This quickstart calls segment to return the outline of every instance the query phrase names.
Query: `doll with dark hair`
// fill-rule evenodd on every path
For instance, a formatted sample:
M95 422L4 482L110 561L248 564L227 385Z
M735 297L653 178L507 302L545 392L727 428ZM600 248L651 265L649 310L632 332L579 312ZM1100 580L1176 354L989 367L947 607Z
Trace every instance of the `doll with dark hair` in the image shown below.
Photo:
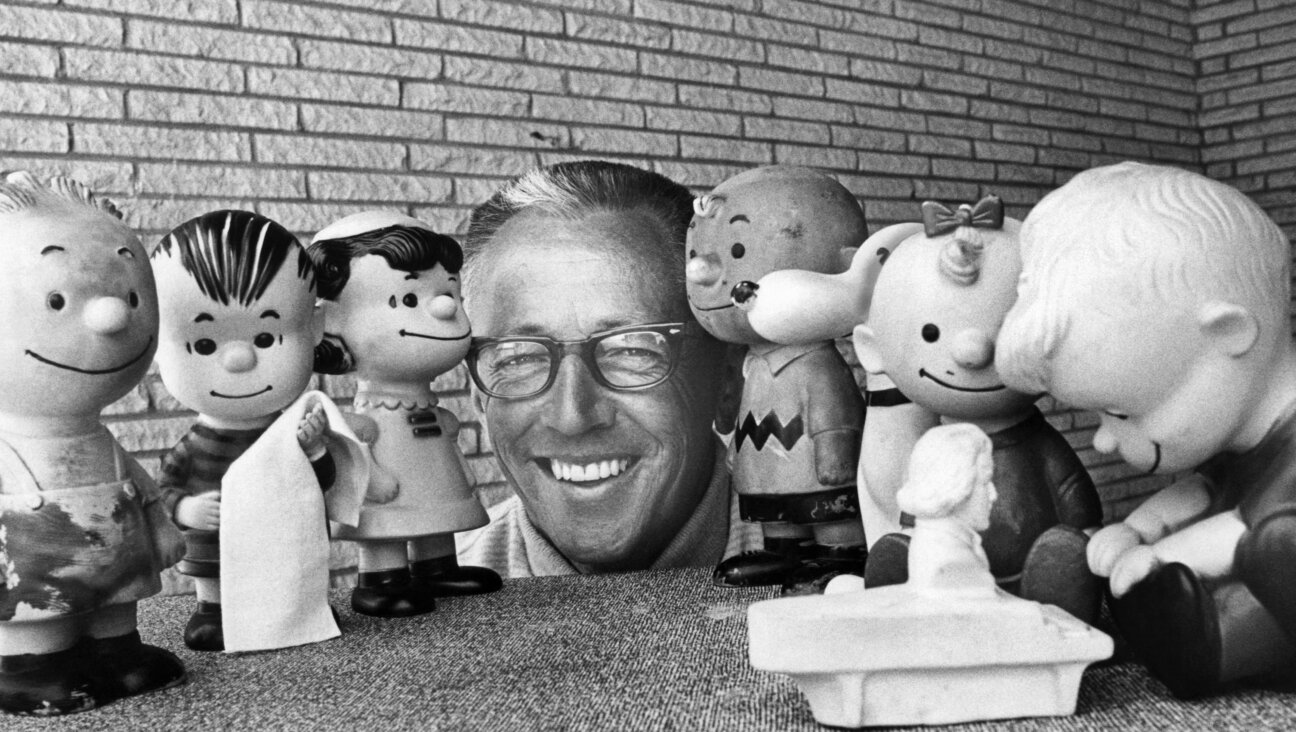
M470 344L471 328L462 308L459 274L463 259L459 245L418 220L391 212L365 212L339 220L318 233L309 249L319 275L319 293L324 301L326 340L317 351L316 369L323 373L356 372L355 412L376 436L371 445L373 464L370 485L356 528L340 527L334 536L358 541L360 578L351 598L354 611L383 618L408 616L434 611L436 597L491 592L503 586L499 575L487 568L458 566L453 533L486 525L488 517L473 491L457 441L458 419L439 405L430 383L464 359Z

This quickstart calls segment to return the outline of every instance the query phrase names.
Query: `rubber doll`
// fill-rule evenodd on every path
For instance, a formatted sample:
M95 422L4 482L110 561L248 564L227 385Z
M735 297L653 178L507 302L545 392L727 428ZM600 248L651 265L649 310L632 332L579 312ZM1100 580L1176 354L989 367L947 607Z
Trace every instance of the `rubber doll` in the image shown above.
M852 374L830 339L788 346L773 343L754 332L738 303L750 298L753 282L772 270L794 268L826 273L839 273L867 234L863 213L853 195L833 179L812 169L789 166L766 166L735 175L695 202L695 214L687 235L686 285L690 307L701 325L719 340L749 346L743 368L744 386L727 454L742 520L761 523L766 548L726 558L715 568L714 581L718 586L781 585L785 593L820 592L826 576L862 567L866 551L855 485L864 404Z
M322 337L322 316L315 307L316 274L303 246L283 226L254 212L225 210L208 213L181 224L159 242L152 255L162 311L157 363L163 384L181 404L199 413L195 425L163 459L159 481L168 513L184 532L187 551L177 570L195 578L197 606L183 633L186 646L199 651L246 651L295 645L332 638L340 633L328 604L326 492L331 516L358 510L357 470L363 470L361 449L331 402L318 391L302 396L312 377L314 347Z
M377 437L371 444L374 472L357 527L339 529L335 536L356 541L359 549L359 577L350 601L355 612L382 617L408 616L433 611L436 597L493 592L503 586L500 576L487 568L458 565L453 533L484 526L489 519L475 494L457 440L460 425L454 414L440 407L430 382L463 360L470 345L471 327L462 307L459 276L463 253L455 240L435 232L419 220L392 212L375 211L349 215L316 234L309 252L318 266L328 337L317 358L317 369L324 373L356 373L355 411Z
M159 572L178 558L179 536L162 511L154 482L124 450L100 421L100 411L132 389L146 373L157 345L158 310L155 286L142 245L113 206L70 178L53 178L46 187L28 172L15 172L0 180L0 235L7 262L0 272L0 360L5 376L0 385L0 709L14 714L59 715L89 710L121 698L173 686L185 680L185 668L173 653L141 642L136 619L137 602L161 591Z
M1290 673L1296 661L1296 355L1290 334L1290 242L1277 225L1243 193L1200 175L1172 168L1126 163L1084 171L1045 198L1029 213L1022 231L1023 271L1018 300L1005 321L998 360L1004 379L1018 389L1049 392L1067 404L1098 411L1101 421L1093 440L1097 451L1119 453L1128 464L1148 472L1182 475L1122 519L1094 534L1088 549L1090 568L1110 581L1114 620L1136 653L1176 696L1191 697L1219 691L1232 681Z

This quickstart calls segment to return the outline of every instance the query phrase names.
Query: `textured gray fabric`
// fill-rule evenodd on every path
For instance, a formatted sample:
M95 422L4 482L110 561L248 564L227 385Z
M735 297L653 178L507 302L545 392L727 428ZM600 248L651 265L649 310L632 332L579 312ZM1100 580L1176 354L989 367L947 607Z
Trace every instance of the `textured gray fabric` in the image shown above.
M444 600L436 613L412 619L382 620L352 614L345 590L332 596L342 618L343 637L313 646L236 656L192 653L179 638L194 601L188 597L159 598L141 603L141 632L147 641L172 649L186 662L191 678L186 686L119 702L89 713L48 720L0 716L0 730L193 730L208 729L505 730L820 730L790 679L753 670L747 662L745 605L774 595L773 590L721 590L711 587L708 570L694 569L591 577L553 577L511 580L495 595ZM1178 702L1133 663L1092 668L1085 677L1077 716L950 727L945 729L1084 730L1177 729L1296 729L1296 696L1254 689L1195 703Z

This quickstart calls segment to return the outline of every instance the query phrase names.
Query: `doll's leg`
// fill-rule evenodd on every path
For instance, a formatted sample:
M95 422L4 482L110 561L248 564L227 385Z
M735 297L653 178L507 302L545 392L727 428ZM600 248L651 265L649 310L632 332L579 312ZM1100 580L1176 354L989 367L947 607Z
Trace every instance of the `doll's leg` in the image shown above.
M411 581L405 540L391 541L369 541L357 542L359 558L358 586L352 592L351 603L353 610L362 614L379 617L404 617L431 612L436 608L435 598L429 591Z
M76 616L63 616L45 620L0 622L0 710L14 714L50 716L80 712L108 703L114 698L90 660L88 649L81 643L84 617Z
M857 513L850 519L811 524L815 542L814 553L802 562L802 566L788 575L782 586L782 595L822 594L827 583L835 577L844 574L863 576L868 554L863 527Z
M1274 616L1289 637L1296 640L1296 514L1286 513L1268 516L1242 535L1235 554L1236 575Z
M220 579L216 576L198 576L194 578L197 600L197 606L186 626L183 637L185 645L195 651L224 651L223 630L220 597Z
M97 666L103 670L117 697L125 697L171 687L183 683L186 671L180 660L171 652L155 646L143 644L137 629L136 602L106 606L92 615L88 630L91 652Z
M415 582L426 587L436 596L455 596L487 593L499 590L503 583L499 575L490 568L458 565L453 534L446 533L417 538L409 542L410 571Z
M876 540L870 548L866 561L864 576L864 586L870 588L906 583L908 579L908 556L911 537L908 533L895 532L886 534Z
M1071 526L1061 524L1049 528L1034 541L1023 565L1021 580L1016 594L1025 599L1058 606L1084 622L1092 624L1097 619L1101 603L1102 580L1090 571L1086 556L1088 537L1084 532Z

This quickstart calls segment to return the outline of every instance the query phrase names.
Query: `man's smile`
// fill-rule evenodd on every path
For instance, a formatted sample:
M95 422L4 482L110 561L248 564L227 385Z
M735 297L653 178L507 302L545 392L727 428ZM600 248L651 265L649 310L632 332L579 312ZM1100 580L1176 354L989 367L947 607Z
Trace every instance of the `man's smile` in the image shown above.
M40 362L59 368L89 375L100 375L118 372L124 370L140 360L148 353L153 344L153 338L151 335L143 350L133 358L120 365L104 369L86 369L55 361L40 355L29 349L25 350L25 354L30 356Z
M536 463L544 470L551 474L555 480L568 482L587 483L617 476L627 471L638 461L634 455L596 459L573 458L569 459L551 458L535 458Z
M987 387L960 387L944 381L927 372L924 368L919 368L919 374L920 378L926 378L946 388L957 391L978 393L979 392L991 392L1005 389L1007 387L1003 384Z

